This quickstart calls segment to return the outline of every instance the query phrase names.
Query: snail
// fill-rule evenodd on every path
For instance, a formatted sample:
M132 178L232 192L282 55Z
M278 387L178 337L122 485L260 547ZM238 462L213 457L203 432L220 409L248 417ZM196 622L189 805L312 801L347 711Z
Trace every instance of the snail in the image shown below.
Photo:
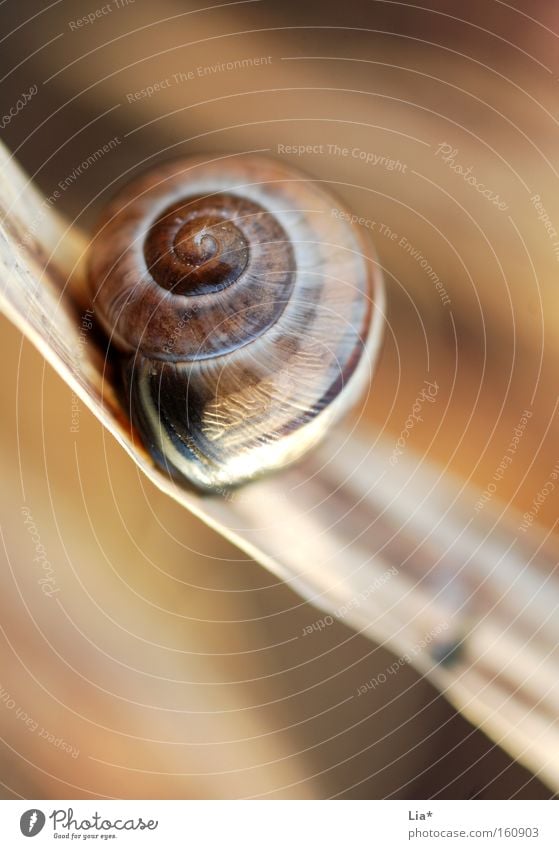
M260 156L243 155L210 161L197 156L164 164L135 179L109 203L89 252L88 274L95 311L120 362L122 382L131 421L155 462L169 473L204 490L222 490L288 464L302 456L355 401L369 378L381 337L383 297L382 282L370 248L353 224L354 218L311 178L280 162Z

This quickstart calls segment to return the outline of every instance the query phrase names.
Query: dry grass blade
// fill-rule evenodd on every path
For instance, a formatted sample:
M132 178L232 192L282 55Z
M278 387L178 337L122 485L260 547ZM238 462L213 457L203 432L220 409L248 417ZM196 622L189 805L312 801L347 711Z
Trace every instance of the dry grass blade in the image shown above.
M559 787L559 767L553 755L559 743L556 725L559 673L557 610L559 603L559 582L554 570L558 558L554 544L531 530L519 537L493 508L472 520L472 493L464 492L416 458L389 468L387 448L379 443L372 447L340 432L300 465L248 486L226 498L197 496L168 480L135 442L111 387L110 374L92 336L83 335L80 319L87 307L82 266L88 238L57 217L4 150L1 165L1 307L115 437L154 484L245 550L326 613L311 626L320 630L328 616L336 616L399 654L395 665L410 662L433 681L460 711L555 787ZM379 686L371 680L363 688Z

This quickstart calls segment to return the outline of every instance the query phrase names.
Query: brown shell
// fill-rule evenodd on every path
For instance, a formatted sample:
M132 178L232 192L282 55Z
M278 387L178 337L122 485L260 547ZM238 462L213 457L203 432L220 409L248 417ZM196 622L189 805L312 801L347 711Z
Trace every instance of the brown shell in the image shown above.
M369 375L380 335L383 287L370 253L339 203L309 178L277 162L252 155L222 161L183 160L167 164L134 181L109 205L88 261L96 311L120 353L130 414L151 453L161 465L208 489L230 486L299 457L347 407Z

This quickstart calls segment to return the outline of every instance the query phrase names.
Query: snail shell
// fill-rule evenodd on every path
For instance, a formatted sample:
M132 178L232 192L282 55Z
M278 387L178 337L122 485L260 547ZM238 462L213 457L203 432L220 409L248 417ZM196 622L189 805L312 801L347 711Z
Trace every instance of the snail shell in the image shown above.
M369 250L339 204L307 176L278 162L248 155L210 161L195 157L166 164L133 181L109 205L89 255L89 275L96 311L121 359L130 416L152 457L165 469L209 490L227 487L290 462L302 455L355 400L369 376L382 331L382 282Z

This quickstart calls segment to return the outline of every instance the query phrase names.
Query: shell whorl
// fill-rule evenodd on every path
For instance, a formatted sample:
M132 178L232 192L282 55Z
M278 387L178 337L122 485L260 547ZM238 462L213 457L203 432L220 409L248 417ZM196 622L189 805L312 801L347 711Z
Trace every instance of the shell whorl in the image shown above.
M370 376L372 350L379 342L382 288L378 273L363 243L336 202L312 181L293 169L261 157L248 156L209 162L193 158L168 164L133 182L109 206L90 255L89 272L98 314L121 357L131 417L156 462L208 489L229 486L299 457L344 409L364 377Z

